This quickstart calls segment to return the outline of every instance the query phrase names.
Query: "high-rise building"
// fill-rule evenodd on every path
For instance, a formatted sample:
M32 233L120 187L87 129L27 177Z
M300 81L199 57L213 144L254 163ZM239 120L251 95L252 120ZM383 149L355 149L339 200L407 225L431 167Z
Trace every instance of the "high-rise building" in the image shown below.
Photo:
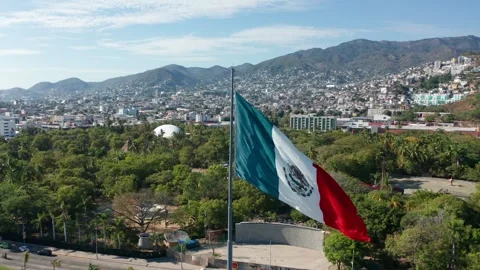
M315 116L313 113L308 115L290 115L290 128L298 130L302 129L303 130L307 130L312 132L315 131L321 131L325 132L331 130L336 130L336 119L331 116Z
M16 133L15 128L16 130L15 120L10 118L0 118L0 135L4 137L5 138L10 138L15 137Z
M118 110L118 114L122 115L137 116L139 115L139 111L138 108L132 107L128 107L130 108L121 108Z
M436 70L440 70L442 65L442 62L440 61L435 61L434 64L434 69Z

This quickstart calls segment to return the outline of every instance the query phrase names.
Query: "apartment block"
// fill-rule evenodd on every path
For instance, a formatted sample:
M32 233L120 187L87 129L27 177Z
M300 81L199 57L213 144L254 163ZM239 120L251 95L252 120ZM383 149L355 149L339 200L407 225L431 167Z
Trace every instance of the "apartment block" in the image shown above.
M0 118L0 135L4 137L5 138L10 138L15 137L16 133L16 127L15 120L10 118Z
M336 119L331 116L315 116L313 113L308 115L290 115L290 128L298 130L307 130L312 132L317 131L321 131L325 132L331 130L336 130Z

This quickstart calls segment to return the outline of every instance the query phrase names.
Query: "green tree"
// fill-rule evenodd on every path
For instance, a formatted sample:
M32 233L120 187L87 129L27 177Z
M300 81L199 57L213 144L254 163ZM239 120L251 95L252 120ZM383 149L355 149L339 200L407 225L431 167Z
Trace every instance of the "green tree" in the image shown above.
M192 146L188 145L186 146L184 146L179 152L179 159L180 163L191 167L195 165L196 162L194 154L194 149Z
M299 211L295 209L291 209L293 210L290 212L290 216L295 223L305 222L309 220L310 219Z
M44 212L39 212L41 213L37 213L37 218L33 220L37 227L40 231L40 237L43 238L43 221L47 219L47 214Z
M88 270L100 270L101 268L97 265L96 265L89 263Z
M433 115L428 115L425 117L425 121L428 122L434 122L435 120L435 116Z
M448 233L444 225L434 218L424 218L416 226L405 229L400 234L387 238L386 245L388 251L397 256L408 258L410 262L416 266L416 269L444 269L450 263L450 253Z
M106 211L97 215L97 219L98 223L96 224L100 224L102 228L103 233L103 237L104 247L108 246L107 245L108 240L107 235L107 231L110 225L111 218L111 214L110 211Z
M125 222L125 218L121 217L115 217L112 224L113 232L113 236L117 241L117 248L120 249L121 247L122 242L121 241L125 236L125 232L127 228Z
M64 241L67 242L67 222L69 218L67 210L67 208L64 202L62 201L60 205L61 215L61 219L63 223L64 233Z
M353 240L349 239L342 234L338 232L332 232L325 238L324 245L324 252L326 257L328 261L336 265L338 270L342 269L342 266L350 269L351 263L352 263L352 257L356 266L363 265L364 256L363 258L365 248L363 244L357 243Z
M32 146L40 151L47 151L52 149L53 145L52 141L50 136L44 133L40 133L42 134L37 134L34 138L32 144Z
M164 235L159 233L155 233L150 236L151 241L153 241L155 247L155 251L158 252L160 244L163 244L163 242L165 239Z

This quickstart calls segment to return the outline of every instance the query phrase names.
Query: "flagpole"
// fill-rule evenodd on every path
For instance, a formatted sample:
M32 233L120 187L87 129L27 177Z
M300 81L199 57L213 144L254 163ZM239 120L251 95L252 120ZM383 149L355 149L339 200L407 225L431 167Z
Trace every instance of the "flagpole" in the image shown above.
M232 213L232 198L233 164L233 117L234 95L234 70L232 66L231 71L231 85L230 108L230 127L229 162L229 167L228 190L228 238L227 243L228 247L227 264L227 269L232 270L232 249L233 251L232 244L233 216Z

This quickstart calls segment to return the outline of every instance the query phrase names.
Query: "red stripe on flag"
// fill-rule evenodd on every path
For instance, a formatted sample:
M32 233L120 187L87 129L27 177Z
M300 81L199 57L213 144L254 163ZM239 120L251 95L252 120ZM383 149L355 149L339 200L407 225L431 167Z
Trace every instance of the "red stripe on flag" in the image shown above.
M371 240L364 222L361 217L357 214L357 210L350 198L343 190L340 186L324 169L317 165L313 164L317 171L317 185L319 189L320 197L320 201L319 206L323 213L323 218L325 224L342 232L346 236L353 240L366 242L370 242Z

